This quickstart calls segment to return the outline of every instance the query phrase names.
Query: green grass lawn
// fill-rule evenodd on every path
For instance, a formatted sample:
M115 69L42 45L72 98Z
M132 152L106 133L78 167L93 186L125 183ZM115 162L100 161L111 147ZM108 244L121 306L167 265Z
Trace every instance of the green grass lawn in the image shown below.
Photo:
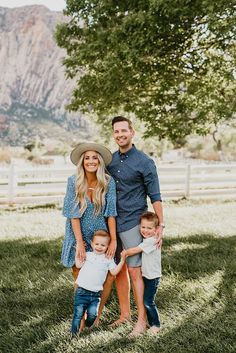
M108 328L108 324L118 317L119 308L114 290L104 311L100 326L91 333L84 333L80 338L70 341L69 333L73 310L73 283L71 273L60 264L60 253L63 236L64 220L59 209L46 209L20 210L12 212L0 210L0 353L47 353L51 352L64 353L89 353L93 352L130 353L150 352L169 353L173 352L189 353L202 352L207 353L236 352L236 202L183 202L177 203L165 203L165 213L167 226L163 250L163 276L157 298L162 324L161 334L154 336L144 335L134 340L127 339L127 335L132 329L131 322L113 330ZM132 312L134 320L136 314L134 305L132 301Z

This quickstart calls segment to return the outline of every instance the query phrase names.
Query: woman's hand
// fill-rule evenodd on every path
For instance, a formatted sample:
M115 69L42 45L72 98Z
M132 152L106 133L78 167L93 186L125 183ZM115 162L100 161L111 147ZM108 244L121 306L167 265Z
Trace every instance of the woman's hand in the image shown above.
M79 260L80 263L83 263L84 262L86 257L85 246L83 241L79 241L79 243L77 240L76 247L76 251L75 255Z
M115 240L111 240L111 241L106 252L106 257L110 259L114 257L115 255L116 250L117 246L117 241Z

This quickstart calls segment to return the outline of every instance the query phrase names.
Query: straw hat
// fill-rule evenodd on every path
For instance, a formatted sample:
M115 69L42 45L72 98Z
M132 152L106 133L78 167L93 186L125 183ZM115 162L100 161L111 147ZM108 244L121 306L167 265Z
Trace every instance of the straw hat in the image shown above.
M76 165L77 165L80 158L83 153L87 151L95 151L99 153L103 159L106 166L111 163L112 159L112 154L109 149L102 145L97 143L89 142L82 142L84 143L79 143L72 151L70 155L70 158L73 164Z

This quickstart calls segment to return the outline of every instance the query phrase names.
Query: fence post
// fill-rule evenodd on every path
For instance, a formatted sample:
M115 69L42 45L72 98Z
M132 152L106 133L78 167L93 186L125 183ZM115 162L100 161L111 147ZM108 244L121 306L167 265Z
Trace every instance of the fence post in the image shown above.
M189 163L186 167L186 174L185 189L185 197L188 198L190 197L190 187L191 171L191 166Z
M8 181L8 200L9 204L13 203L14 198L17 185L17 176L14 163L11 163L9 170Z

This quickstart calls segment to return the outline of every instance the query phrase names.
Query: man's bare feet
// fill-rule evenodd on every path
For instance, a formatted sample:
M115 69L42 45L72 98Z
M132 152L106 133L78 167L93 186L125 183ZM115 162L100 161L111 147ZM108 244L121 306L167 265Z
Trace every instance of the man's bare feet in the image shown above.
M109 325L110 328L114 328L119 326L125 323L131 319L129 315L128 317L121 317L117 320Z
M134 327L132 331L129 335L130 338L134 338L139 336L143 334L145 331L147 326L146 321L138 321Z

